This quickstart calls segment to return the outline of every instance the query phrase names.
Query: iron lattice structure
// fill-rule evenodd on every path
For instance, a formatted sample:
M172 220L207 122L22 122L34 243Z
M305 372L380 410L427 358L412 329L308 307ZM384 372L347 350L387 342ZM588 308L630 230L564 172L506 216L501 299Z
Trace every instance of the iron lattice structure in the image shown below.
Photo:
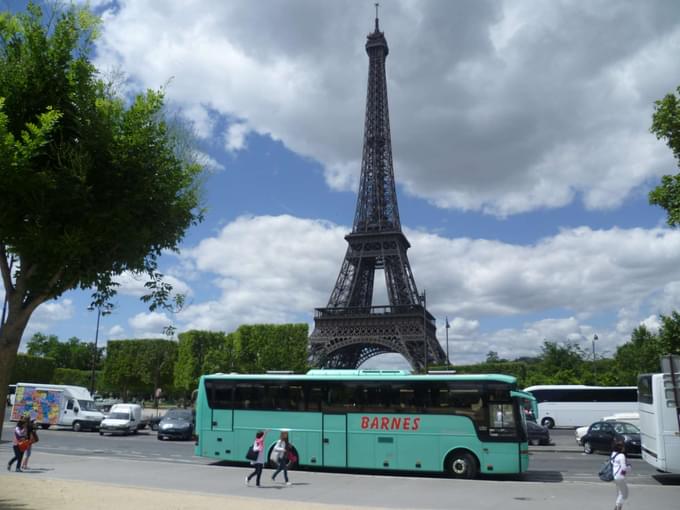
M330 368L357 368L371 357L386 353L398 353L404 356L414 369L422 369L429 363L443 364L447 358L436 337L435 318L426 310L424 298L419 295L407 255L410 244L401 230L394 177L385 69L388 45L376 18L374 32L367 36L366 50L369 58L369 71L361 175L357 203L352 232L345 237L348 247L340 272L326 308L317 308L315 312L315 327L310 339L310 361L315 366ZM375 272L378 268L384 270L389 306L372 306Z

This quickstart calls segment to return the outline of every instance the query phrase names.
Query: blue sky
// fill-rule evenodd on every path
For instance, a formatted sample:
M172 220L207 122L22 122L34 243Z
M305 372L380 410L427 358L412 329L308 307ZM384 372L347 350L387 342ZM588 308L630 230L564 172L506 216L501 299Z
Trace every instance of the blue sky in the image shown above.
M594 333L598 335L597 351L612 354L639 323L658 328L658 315L678 308L680 301L680 234L665 227L665 211L648 205L647 194L663 175L678 171L669 149L649 132L654 101L680 85L680 5L673 1L525 2L504 1L422 2L391 0L382 2L380 24L390 46L387 69L392 138L401 222L412 246L408 252L418 288L428 292L428 307L439 320L438 336L444 341L443 317L450 317L450 350L453 363L479 362L491 349L508 358L537 354L544 340L576 342L589 351ZM103 75L123 71L122 91L129 95L166 85L169 107L192 123L198 140L197 157L206 164L205 222L188 231L179 254L164 255L160 267L189 299L187 308L175 316L149 312L138 298L144 282L123 276L114 314L103 318L99 339L159 337L164 326L231 331L246 322L312 322L313 308L325 306L340 268L354 213L361 155L368 61L362 45L373 26L373 1L201 1L91 2L105 19L94 60ZM92 341L97 317L87 310L89 293L72 292L39 308L26 331L25 340L37 331ZM398 355L370 359L371 366L404 365ZM384 289L378 289L375 304L385 304Z

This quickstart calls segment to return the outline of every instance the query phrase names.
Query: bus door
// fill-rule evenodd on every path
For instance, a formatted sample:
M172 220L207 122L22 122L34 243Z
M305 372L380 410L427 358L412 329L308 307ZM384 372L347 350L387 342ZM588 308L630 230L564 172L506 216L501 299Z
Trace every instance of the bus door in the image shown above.
M347 418L346 414L323 414L323 432L322 436L323 448L323 465L334 467L346 467L347 461Z

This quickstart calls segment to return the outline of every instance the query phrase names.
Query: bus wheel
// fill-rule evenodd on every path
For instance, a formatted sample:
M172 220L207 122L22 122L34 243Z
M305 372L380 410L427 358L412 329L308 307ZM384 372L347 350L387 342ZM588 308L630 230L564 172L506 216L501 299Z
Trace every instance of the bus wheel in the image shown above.
M41 429L45 430L49 429L50 425L51 424L40 424Z
M550 429L554 428L555 424L554 420L552 418L546 417L542 419L541 424L542 425Z
M447 456L446 463L446 470L449 475L456 478L464 478L471 479L476 477L478 472L478 466L475 457L469 452L463 450L459 450L453 452Z
M82 430L82 427L80 422L76 421L74 421L72 425L72 429L74 432L78 432Z

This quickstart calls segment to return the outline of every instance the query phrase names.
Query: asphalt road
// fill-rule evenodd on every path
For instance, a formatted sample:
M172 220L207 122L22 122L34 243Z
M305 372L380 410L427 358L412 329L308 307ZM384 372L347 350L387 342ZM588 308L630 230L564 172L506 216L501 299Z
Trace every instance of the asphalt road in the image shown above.
M28 492L41 479L63 500L78 487L91 488L98 497L77 508L119 509L121 501L132 501L141 494L147 498L138 506L151 509L216 507L264 509L274 505L282 509L341 508L373 507L401 509L530 510L571 510L575 508L603 508L613 506L614 485L598 481L596 473L606 455L585 455L573 440L573 430L552 430L554 446L531 447L530 472L517 476L486 477L479 480L450 480L442 476L339 471L297 470L290 473L292 487L270 481L271 470L265 470L262 489L244 485L244 476L251 470L246 464L231 465L193 456L193 443L189 441L158 441L155 433L146 430L131 436L100 436L95 432L76 433L66 429L40 431L41 440L35 447L27 473L0 472L0 508L53 508L52 499L42 506L31 506L31 497L26 503L12 499L12 488L22 485ZM680 494L680 476L659 476L641 459L633 458L629 484L631 493L630 508L653 508L657 510L676 510ZM13 424L7 422L2 431L0 458L8 460L11 455L11 435ZM72 509L78 500L62 502L59 508ZM196 498L218 498L212 503L196 502Z
M194 456L194 446L192 441L159 441L155 432L148 430L140 431L137 435L123 436L100 435L96 432L74 432L68 429L52 429L39 431L40 441L34 448L34 460L38 458L41 452L88 457L123 459L204 465L231 465L224 463L217 463L212 460ZM596 479L596 473L607 455L603 454L586 455L575 443L573 430L551 430L554 446L530 447L530 470L521 476L499 477L488 477L487 480L518 480L551 483L589 481ZM632 466L632 471L629 477L631 483L646 485L680 485L680 476L660 475L639 457L632 457L630 461ZM10 455L11 447L10 443L12 424L6 420L2 433L2 443L0 443L0 455L5 456ZM236 467L240 464L230 464Z

